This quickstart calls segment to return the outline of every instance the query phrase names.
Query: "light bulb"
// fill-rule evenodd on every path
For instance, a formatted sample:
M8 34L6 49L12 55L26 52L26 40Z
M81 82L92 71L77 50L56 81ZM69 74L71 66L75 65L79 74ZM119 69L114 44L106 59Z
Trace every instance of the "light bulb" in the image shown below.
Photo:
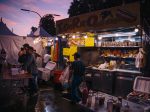
M62 38L65 38L67 36L63 35Z
M100 36L99 35L98 40L101 40L103 38Z
M140 30L138 29L136 27L134 31L137 32Z
M72 38L75 39L75 35L73 35Z
M117 33L114 35L117 37L120 35Z
M86 36L85 34L84 38L88 38L87 34Z
M57 41L58 39L56 36L55 40Z

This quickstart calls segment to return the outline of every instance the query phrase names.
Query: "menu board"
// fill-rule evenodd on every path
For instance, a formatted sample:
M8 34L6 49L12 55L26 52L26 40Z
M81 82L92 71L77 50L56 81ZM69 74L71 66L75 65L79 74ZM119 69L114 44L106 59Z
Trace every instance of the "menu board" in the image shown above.
M63 55L65 56L69 56L70 54L70 48L63 48Z
M88 47L94 47L94 38L86 38L85 41L85 46Z

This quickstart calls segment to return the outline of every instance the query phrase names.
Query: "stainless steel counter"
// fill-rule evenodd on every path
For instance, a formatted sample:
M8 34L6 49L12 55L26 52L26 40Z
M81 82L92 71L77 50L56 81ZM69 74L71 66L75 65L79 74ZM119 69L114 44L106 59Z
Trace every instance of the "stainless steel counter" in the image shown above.
M91 68L86 67L88 68L86 69L97 70L102 71L115 72L121 72L128 73L141 74L141 72L139 71L133 70L119 69L111 69L113 70L107 69L99 69L95 67Z

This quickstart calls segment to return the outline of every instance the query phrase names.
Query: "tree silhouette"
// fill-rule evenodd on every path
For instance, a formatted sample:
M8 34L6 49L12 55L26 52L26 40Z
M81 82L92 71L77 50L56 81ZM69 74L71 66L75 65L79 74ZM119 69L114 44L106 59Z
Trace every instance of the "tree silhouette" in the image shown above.
M73 2L71 4L69 9L68 10L69 17L75 16L86 13L93 11L99 10L112 7L120 5L124 3L129 3L137 1L141 1L139 0L73 0Z
M51 14L47 14L43 16L40 21L40 26L44 28L45 32L46 31L53 36L57 35L56 34L56 28L54 18Z
M32 32L34 33L37 29L37 27L32 26L31 29Z

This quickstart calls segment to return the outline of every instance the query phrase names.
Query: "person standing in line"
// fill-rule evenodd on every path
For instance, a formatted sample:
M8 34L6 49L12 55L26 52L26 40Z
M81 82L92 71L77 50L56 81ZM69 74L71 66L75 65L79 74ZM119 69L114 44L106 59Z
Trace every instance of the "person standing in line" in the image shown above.
M2 73L3 66L6 59L6 51L2 48L1 52L0 53L0 73Z
M37 93L38 89L37 79L38 73L37 65L36 64L36 60L34 54L34 53L33 49L34 51L33 47L29 46L27 52L27 59L25 65L27 67L25 67L27 71L27 72L32 74L32 78L29 82L29 87L31 91L29 92L32 94Z
M72 77L71 88L71 99L73 103L76 103L80 101L81 99L81 97L79 91L79 86L83 80L84 73L85 71L85 67L83 63L80 59L80 54L79 53L75 53L74 56L75 61L73 62L70 68L72 73Z

